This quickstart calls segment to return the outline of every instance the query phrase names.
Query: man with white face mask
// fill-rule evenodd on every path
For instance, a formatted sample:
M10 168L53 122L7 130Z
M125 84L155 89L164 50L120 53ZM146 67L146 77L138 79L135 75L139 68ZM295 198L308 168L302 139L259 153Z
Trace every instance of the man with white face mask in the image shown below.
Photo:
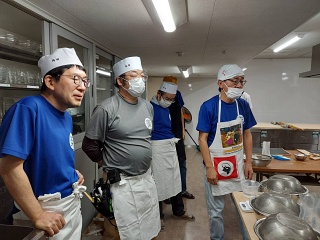
M164 228L163 220L162 203L163 200L170 198L172 206L173 215L178 218L188 220L194 221L195 217L187 213L184 209L184 204L182 199L180 170L176 148L176 144L180 139L175 138L171 128L171 124L169 107L174 101L176 94L178 85L164 81L157 93L151 100L151 104L153 105L154 113L154 126L151 137L152 143L152 164L151 162L152 169L156 183L159 201L160 215L162 222L162 228Z
M204 171L204 179L206 191L207 203L210 225L210 239L224 239L224 227L222 213L224 207L226 195L236 191L242 191L240 181L246 179L252 179L253 172L252 167L252 136L250 130L252 126L257 125L255 119L252 113L248 102L240 98L243 92L242 88L246 82L244 78L244 74L240 67L234 64L229 64L221 67L218 73L218 83L220 94L215 96L203 103L200 109L197 127L199 134L199 143L202 156L205 164ZM246 156L246 160L244 163L243 152Z
M105 230L103 239L140 240L147 240L155 238L158 234L160 230L160 224L157 192L155 182L152 176L150 167L152 158L151 145L151 134L153 122L153 109L151 104L147 101L139 97L145 91L145 83L147 77L141 65L140 57L128 57L115 64L113 68L116 79L116 85L119 89L118 93L104 101L94 109L83 142L82 148L92 161L100 163L103 167L111 186L113 212L120 237L115 235L117 235L107 219L105 219Z

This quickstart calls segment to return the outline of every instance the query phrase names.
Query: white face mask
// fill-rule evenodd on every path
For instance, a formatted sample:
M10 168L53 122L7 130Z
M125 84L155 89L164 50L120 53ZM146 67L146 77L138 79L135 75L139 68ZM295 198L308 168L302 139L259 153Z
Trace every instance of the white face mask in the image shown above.
M129 88L127 89L123 87L130 95L134 97L138 97L142 95L144 93L145 89L145 82L141 79L143 78L136 78L129 81L125 79L123 79L129 83Z
M237 88L233 88L229 87L224 83L228 90L227 92L225 91L224 91L226 95L229 99L234 100L240 98L243 93L243 89Z
M172 103L171 101L164 100L161 96L160 102L159 100L159 105L164 108L168 108Z

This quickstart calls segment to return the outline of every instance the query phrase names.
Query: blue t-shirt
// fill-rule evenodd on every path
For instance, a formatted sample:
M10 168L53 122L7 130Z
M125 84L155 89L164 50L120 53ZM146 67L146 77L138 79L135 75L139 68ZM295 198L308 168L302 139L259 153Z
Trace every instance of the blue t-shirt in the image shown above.
M218 119L219 95L217 95L212 98L206 101L201 105L198 118L197 130L203 132L208 133L208 137L207 142L209 147L213 141L215 136ZM249 106L248 102L240 98L237 99L239 110L239 114L242 115L244 120L243 125L243 130L249 129L253 126L256 125L256 121ZM221 101L221 115L220 122L226 122L234 120L237 118L237 111L236 102L228 103Z
M171 130L171 126L170 113L169 108L164 108L156 104L151 101L154 110L153 127L151 138L151 140L161 140L170 139L174 137L174 136Z
M55 108L41 95L31 96L22 99L12 106L7 112L3 119L0 129L0 157L10 155L24 160L24 169L28 177L36 198L40 195L60 192L63 198L72 193L72 184L78 180L74 165L74 146L72 134L72 119L69 113L60 111Z

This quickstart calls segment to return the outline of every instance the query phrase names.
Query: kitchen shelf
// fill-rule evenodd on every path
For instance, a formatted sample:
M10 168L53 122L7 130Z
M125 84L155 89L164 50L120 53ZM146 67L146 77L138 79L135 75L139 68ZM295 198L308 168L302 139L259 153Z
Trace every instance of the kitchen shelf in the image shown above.
M30 49L27 49L26 47L13 44L7 43L2 39L0 39L0 58L1 58L13 61L24 63L35 65L37 65L38 61L42 55L40 52L34 52Z
M17 89L27 89L25 90L30 89L28 90L38 89L41 87L39 86L32 85L20 84L14 84L0 83L0 88L4 88Z

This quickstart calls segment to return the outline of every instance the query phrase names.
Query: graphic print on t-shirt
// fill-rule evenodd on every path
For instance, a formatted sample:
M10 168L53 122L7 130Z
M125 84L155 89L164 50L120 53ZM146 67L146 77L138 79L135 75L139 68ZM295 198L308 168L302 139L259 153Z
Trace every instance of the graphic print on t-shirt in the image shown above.
M74 141L72 133L70 133L69 138L69 142L70 146L72 149L73 151L74 149Z
M221 128L220 131L221 137L222 147L225 148L238 145L242 143L243 139L242 140L242 135L241 124L237 124L229 127Z

